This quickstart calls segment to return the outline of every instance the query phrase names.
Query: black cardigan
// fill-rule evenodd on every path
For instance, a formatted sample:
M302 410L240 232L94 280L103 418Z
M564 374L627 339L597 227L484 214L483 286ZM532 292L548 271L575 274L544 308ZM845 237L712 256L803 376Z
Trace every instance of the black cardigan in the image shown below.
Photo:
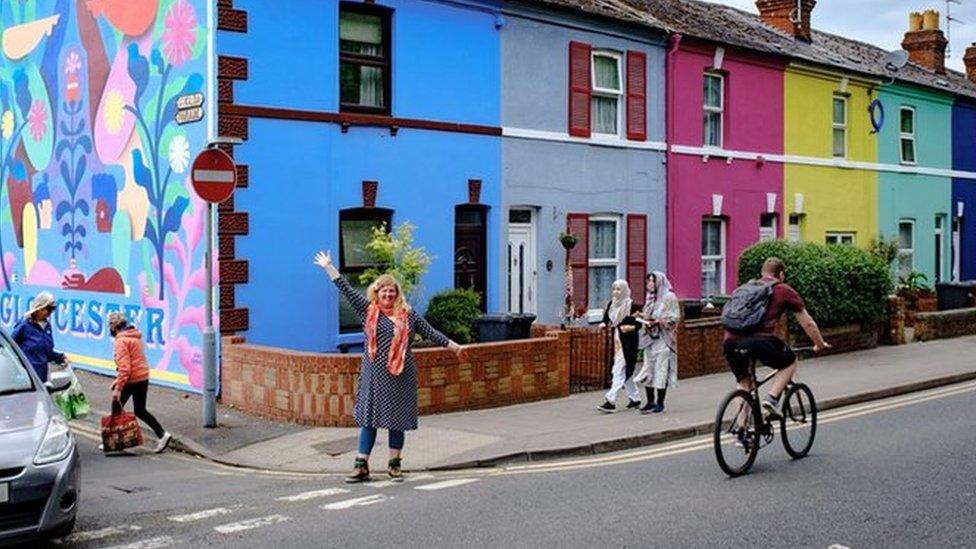
M624 318L618 326L614 328L620 339L627 371L628 379L636 366L639 344L639 330L641 326L633 314L636 307L632 306L631 314ZM610 325L609 311L610 303L608 302L604 312L603 321L606 325ZM628 332L624 332L620 330L620 326L632 326L636 329Z

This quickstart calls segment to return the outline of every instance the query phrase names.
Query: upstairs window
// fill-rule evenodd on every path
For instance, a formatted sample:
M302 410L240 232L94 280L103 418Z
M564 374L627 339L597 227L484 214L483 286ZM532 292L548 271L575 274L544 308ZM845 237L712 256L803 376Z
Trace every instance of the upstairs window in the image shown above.
M706 73L704 77L704 146L721 148L723 144L724 91L724 79L722 75L713 73Z
M391 67L390 28L392 10L375 5L342 2L340 6L339 58L340 80L340 111L390 114Z
M833 112L832 116L833 120L833 158L847 158L847 97L834 95L833 99Z
M911 107L902 107L900 111L900 155L901 163L914 165L916 162L915 117L916 113L915 109Z
M825 243L828 245L855 245L856 236L854 232L826 232Z
M593 52L592 64L591 127L593 133L617 136L619 132L621 98L622 94L621 63L620 55L612 52L602 51Z

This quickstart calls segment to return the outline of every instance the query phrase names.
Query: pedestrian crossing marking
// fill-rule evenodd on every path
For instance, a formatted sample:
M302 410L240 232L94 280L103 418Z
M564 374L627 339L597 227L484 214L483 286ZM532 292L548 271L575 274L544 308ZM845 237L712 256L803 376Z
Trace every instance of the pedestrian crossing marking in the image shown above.
M457 479L447 480L419 486L415 487L415 490L432 491L456 487L480 481L479 479L473 478L461 478Z
M393 498L380 494L375 495L349 499L320 506L322 510L342 510L352 508L352 507L372 505L386 501Z
M289 521L292 518L278 514L268 516L255 518L214 527L214 531L224 534L234 533L253 529Z
M168 520L181 523L192 522L229 514L233 511L224 507L219 507L192 513L168 517Z
M345 494L349 492L349 489L337 488L330 488L328 489L324 489L305 492L289 496L284 496L276 498L276 501L283 501L290 502L305 501L318 498Z

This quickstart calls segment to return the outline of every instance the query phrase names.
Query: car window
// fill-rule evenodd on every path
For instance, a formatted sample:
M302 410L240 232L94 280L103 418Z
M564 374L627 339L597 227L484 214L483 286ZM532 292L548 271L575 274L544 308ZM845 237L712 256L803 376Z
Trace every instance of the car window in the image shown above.
M33 389L33 382L26 368L15 351L5 341L0 341L0 394L11 392L29 391Z

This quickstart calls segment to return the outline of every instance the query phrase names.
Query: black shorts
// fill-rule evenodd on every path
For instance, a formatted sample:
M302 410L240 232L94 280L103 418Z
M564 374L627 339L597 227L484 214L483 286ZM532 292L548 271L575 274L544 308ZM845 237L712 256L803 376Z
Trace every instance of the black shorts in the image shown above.
M789 367L796 361L796 356L790 347L776 336L763 334L747 336L726 341L724 345L724 355L738 382L749 377L749 357L753 357L766 366L779 370ZM740 349L746 349L750 352L748 357L736 351Z

